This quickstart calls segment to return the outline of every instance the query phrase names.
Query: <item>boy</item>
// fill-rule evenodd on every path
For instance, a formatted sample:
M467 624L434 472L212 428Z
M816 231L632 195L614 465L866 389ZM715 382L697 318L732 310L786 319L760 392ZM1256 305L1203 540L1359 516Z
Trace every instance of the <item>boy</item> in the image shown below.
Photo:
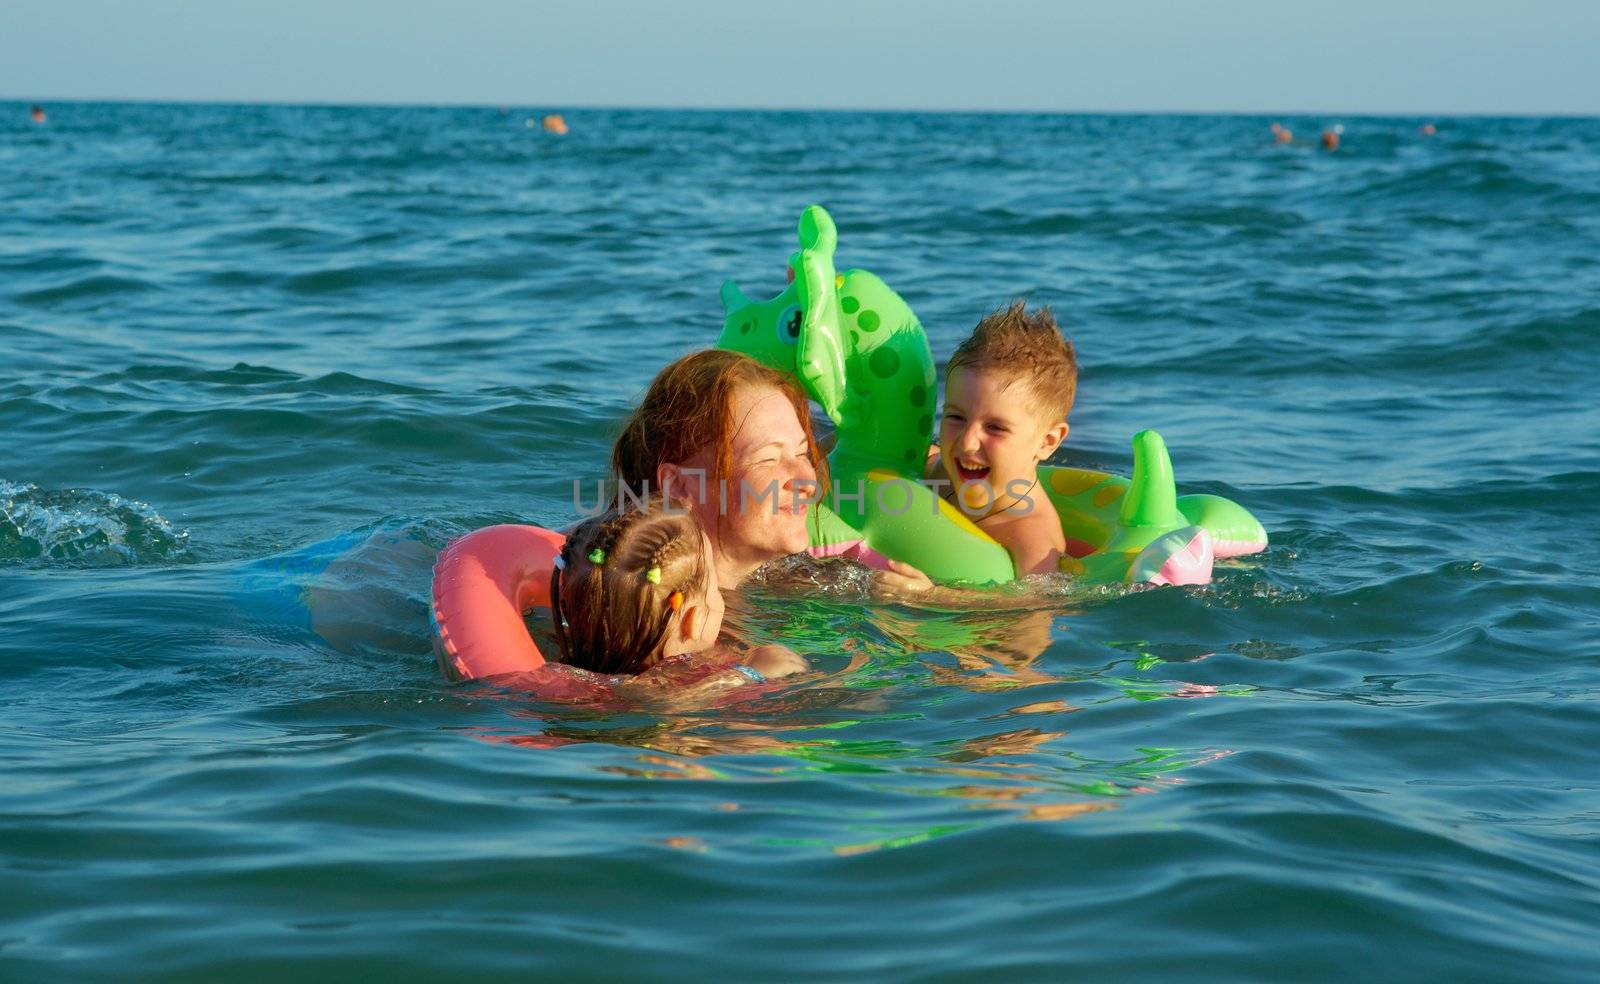
M1037 486L1037 467L1058 448L1069 429L1066 419L1075 398L1077 368L1072 344L1064 339L1048 307L1029 313L1021 300L984 318L954 353L947 366L944 411L940 421L938 460L952 488L946 496L1010 553L1017 576L1055 571L1066 546L1058 515L1048 497Z

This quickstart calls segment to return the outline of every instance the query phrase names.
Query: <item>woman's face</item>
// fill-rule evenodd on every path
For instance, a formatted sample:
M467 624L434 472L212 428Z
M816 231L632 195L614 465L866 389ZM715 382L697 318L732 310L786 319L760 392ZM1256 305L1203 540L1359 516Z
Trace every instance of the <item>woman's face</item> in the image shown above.
M685 469L711 470L714 449L704 449L687 463L662 465L658 478L663 488L694 500L697 517L707 531L720 531L715 537L718 571L723 588L734 586L760 564L805 550L810 545L806 519L810 501L816 500L815 476L805 432L787 396L776 388L747 385L734 393L732 412L731 472L722 491Z

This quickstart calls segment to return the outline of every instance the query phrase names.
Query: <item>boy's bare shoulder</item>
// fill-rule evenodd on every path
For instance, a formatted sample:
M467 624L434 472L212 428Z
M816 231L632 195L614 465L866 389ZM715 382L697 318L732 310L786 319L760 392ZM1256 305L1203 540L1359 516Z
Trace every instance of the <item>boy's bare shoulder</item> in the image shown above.
M1053 572L1058 558L1065 550L1065 540L1059 517L1048 498L1038 495L1027 513L1015 509L993 516L982 527L1011 554L1018 575Z

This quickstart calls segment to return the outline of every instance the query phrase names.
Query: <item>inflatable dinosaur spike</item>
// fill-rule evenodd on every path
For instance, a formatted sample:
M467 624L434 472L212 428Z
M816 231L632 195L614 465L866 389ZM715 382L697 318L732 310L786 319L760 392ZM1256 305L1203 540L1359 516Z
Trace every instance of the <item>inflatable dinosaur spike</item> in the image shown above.
M794 285L799 288L803 322L796 355L798 374L810 394L838 427L846 426L846 373L844 344L840 337L839 297L833 258L837 237L831 217L819 206L810 206L801 214L797 234L802 248L790 257L790 267L794 272Z
M734 281L725 281L722 285L719 293L725 312L729 312L750 305L750 300L743 293Z
M836 248L837 240L836 227L830 215L820 205L811 205L804 210L799 220L797 234L802 248L826 255L830 261Z
M1120 519L1123 526L1172 528L1188 524L1177 508L1177 497L1170 459L1161 436L1151 429L1136 434L1133 440L1134 465L1128 491L1123 498Z

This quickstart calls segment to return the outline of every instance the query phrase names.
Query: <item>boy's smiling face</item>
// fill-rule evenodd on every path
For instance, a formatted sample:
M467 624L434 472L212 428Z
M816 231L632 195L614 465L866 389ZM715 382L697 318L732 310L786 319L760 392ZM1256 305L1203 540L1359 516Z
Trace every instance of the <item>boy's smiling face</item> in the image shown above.
M1055 451L1069 429L1065 422L1046 420L1038 410L1031 391L1016 375L988 369L976 370L962 365L947 376L944 411L941 419L939 440L942 464L950 481L958 488L965 483L980 483L988 488L971 488L961 498L968 511L994 512L1016 502L1008 490L1016 480L1030 485L1035 481L1038 464Z

